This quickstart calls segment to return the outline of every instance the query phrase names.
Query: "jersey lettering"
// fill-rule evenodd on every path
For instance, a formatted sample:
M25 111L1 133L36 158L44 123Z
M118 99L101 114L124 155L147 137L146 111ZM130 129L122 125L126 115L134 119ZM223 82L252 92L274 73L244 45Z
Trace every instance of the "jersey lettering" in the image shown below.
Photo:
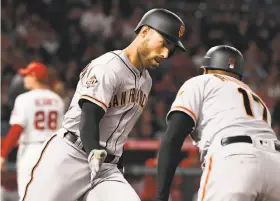
M37 111L35 114L34 122L34 126L36 130L42 130L40 131L47 129L51 130L55 130L57 129L58 119L58 112L56 111L51 111L47 113L48 112L41 111Z
M142 107L140 108L144 108L148 100L147 101L147 96L141 89L139 90L135 90L137 89L133 88L126 91L122 92L120 96L116 95L114 95L110 103L109 104L109 108L113 107L113 108L117 107L122 106L133 103L137 103Z
M254 94L248 92L244 89L242 88L238 88L238 91L242 94L243 98L243 101L246 113L253 118L256 118L254 114L253 113L251 104L250 100L249 95L251 95L254 101L262 105L263 109L263 112L262 117L265 122L267 122L267 108L264 103L259 97Z

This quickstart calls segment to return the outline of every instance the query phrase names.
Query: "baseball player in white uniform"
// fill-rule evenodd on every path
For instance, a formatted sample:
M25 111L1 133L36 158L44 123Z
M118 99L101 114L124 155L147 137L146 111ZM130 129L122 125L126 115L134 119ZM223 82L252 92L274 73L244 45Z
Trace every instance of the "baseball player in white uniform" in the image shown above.
M41 155L32 172L32 176L27 186L23 201L74 201L82 199L96 201L140 201L139 197L123 176L121 168L121 159L124 144L132 128L144 109L147 103L152 84L151 78L147 69L159 66L160 60L168 58L176 48L186 51L180 40L184 30L184 24L178 16L166 9L153 9L144 15L135 30L137 36L127 48L106 53L90 62L81 73L77 88L69 108L64 117L62 128L46 143Z
M186 136L190 134L200 150L203 170L198 197L198 201L279 201L280 197L280 143L271 127L271 116L264 102L245 84L241 81L244 70L244 63L242 54L235 48L223 45L211 48L205 55L202 67L204 74L186 81L180 89L167 116L168 128L162 140L159 153L158 170L158 182L157 201L168 201L170 185L179 161L180 149ZM197 130L194 135L193 130Z
M47 88L47 81L48 71L46 66L37 62L31 62L26 68L18 70L24 77L24 85L26 89L31 90L20 95L16 98L13 110L10 119L10 123L11 127L7 136L1 146L1 172L3 168L5 160L11 150L17 143L19 140L19 147L17 155L17 171L18 191L19 197L22 197L26 185L31 174L31 170L35 163L39 159L39 154L44 142L56 132L61 125L61 124L64 113L64 103L61 97Z

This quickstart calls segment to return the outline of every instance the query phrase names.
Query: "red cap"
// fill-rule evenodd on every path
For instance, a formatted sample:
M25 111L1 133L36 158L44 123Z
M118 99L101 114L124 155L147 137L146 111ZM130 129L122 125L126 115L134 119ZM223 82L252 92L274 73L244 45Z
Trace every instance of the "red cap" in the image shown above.
M45 79L46 79L48 75L48 71L47 67L43 64L38 62L30 62L32 63L28 64L26 68L22 68L18 70L19 74L24 75L22 76L28 75L32 75L36 77L36 78L40 80Z

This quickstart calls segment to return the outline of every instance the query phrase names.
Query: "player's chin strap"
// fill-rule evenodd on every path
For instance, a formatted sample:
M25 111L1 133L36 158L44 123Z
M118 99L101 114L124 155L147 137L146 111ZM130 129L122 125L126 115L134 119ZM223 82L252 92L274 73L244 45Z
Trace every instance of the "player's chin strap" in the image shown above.
M88 157L88 160L91 171L91 180L93 180L96 176L100 170L102 165L104 161L107 156L107 152L104 150L95 149L91 151Z

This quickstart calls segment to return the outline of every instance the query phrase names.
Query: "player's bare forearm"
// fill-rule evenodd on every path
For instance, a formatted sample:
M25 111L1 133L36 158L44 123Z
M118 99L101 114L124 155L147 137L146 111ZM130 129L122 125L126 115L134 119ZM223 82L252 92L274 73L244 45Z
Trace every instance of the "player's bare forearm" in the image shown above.
M186 137L192 130L194 123L192 119L187 115L182 112L175 112L171 114L168 123L168 127L166 132L161 141L158 159L157 178L158 187L157 192L157 201L167 201L169 196L170 187L178 164L180 160L181 148Z
M88 101L84 101L82 104L82 110L80 126L80 134L81 140L86 151L89 154L92 150L101 148L100 147L99 140L99 125L100 121L104 115L104 113L105 113L103 109L97 105L93 103Z

